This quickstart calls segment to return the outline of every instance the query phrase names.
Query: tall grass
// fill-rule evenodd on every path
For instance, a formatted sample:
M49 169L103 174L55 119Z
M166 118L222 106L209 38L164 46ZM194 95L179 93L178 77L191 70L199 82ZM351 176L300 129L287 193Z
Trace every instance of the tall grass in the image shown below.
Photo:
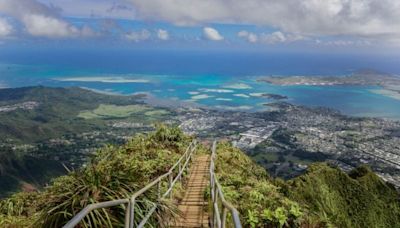
M256 164L240 150L233 147L227 142L220 142L217 147L216 173L224 192L226 199L234 204L239 211L243 225L246 227L294 227L301 223L303 215L302 209L297 203L287 198L280 190L281 190L268 175L264 169Z
M86 206L92 203L102 202L111 200L128 198L135 192L160 175L165 173L180 157L192 140L183 134L179 128L170 128L160 125L155 132L147 134L139 134L134 137L125 145L118 147L108 146L98 151L92 158L85 168L71 172L67 175L58 178L43 192L35 196L35 208L38 219L34 222L34 227L61 227ZM155 190L150 191L140 198L135 206L135 219L143 218L146 213L155 203L157 207L156 214L150 222L150 226L156 227L162 225L159 219L166 214L175 214L174 208L168 200L157 201L157 194ZM122 227L124 218L125 206L121 205L113 208L98 210L92 212L79 224L83 227ZM4 200L0 205L8 204ZM22 204L23 209L29 206ZM16 216L21 213L10 213Z

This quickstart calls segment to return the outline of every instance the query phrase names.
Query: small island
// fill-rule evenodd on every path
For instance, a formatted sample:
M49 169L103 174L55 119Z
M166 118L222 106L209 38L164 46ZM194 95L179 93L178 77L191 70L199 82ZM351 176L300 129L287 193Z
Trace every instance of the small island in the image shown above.
M288 99L288 97L283 95L275 94L267 93L262 94L261 96L269 99L278 100L283 100Z
M375 89L370 91L376 93L383 95L391 97L395 99L400 99L400 77L397 75L390 74L373 70L360 70L346 76L267 76L261 77L256 81L269 83L274 85L289 86L296 86L300 85L311 86L338 86L342 85L357 86L378 86L382 89Z

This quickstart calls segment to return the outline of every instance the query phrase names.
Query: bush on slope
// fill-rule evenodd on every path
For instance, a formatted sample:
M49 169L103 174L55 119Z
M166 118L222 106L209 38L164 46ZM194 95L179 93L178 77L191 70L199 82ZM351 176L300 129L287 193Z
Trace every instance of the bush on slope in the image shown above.
M88 165L80 170L70 172L68 175L57 178L44 192L28 194L27 193L17 194L10 198L0 202L0 220L7 225L7 221L25 223L29 216L36 218L36 223L31 225L37 227L59 227L63 225L88 204L123 198L127 198L133 193L158 176L165 173L179 159L192 139L183 134L178 128L167 128L161 125L156 132L145 135L137 135L125 145L120 147L109 146L97 152ZM124 206L95 211L85 218L84 225L101 227L120 226L124 218ZM149 192L135 208L135 217L139 218L149 206L149 201L155 201L156 192ZM168 209L168 203L160 204L160 209ZM19 209L11 211L8 205L16 205ZM27 197L31 200L22 200Z
M220 142L217 149L216 172L227 200L231 201L240 212L242 221L245 227L361 227L400 227L400 207L399 194L394 187L386 183L368 168L364 166L355 169L348 174L337 168L331 167L324 163L316 163L310 166L307 173L286 182L282 180L270 178L264 170L238 149L234 148L227 142Z
M256 164L240 150L233 147L228 142L220 142L217 147L216 173L220 183L223 187L223 191L226 199L232 203L238 210L242 217L242 222L245 227L272 227L295 226L301 222L303 215L302 211L298 204L286 197L281 193L280 189L268 175L264 169Z
M355 169L348 174L345 173L338 168L334 168L322 163L317 163L309 167L307 173L288 182L287 192L289 197L294 200L307 207L310 213L310 217L316 218L338 227L400 227L400 206L399 195L395 188L385 182L375 174L367 166L362 166Z

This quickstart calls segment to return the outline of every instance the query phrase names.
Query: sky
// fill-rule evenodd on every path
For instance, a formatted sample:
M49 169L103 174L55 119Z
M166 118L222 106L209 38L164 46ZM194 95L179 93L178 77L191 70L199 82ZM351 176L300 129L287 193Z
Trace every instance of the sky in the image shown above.
M205 50L216 49L271 51L286 52L297 51L360 53L400 53L400 0L222 0L0 0L0 48L25 48L44 47L48 48L73 47L108 47L152 49L156 48L175 49L201 49Z

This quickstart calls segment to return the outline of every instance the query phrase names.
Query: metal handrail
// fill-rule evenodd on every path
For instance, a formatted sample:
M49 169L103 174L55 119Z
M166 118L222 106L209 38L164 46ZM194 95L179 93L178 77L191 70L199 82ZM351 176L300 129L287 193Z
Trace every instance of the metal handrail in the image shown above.
M193 155L196 151L197 141L193 140L187 148L185 152L176 163L172 166L168 172L160 176L156 179L138 191L133 194L130 198L126 199L121 199L92 204L88 205L71 219L63 228L72 228L79 224L84 217L94 210L112 207L122 205L127 205L125 213L125 228L133 228L135 223L134 214L134 209L137 198L141 195L146 192L153 187L157 185L158 189L157 191L158 193L157 197L159 201L160 200L167 197L172 197L172 192L174 187L177 182L182 180L182 176L185 171L189 170L189 163L192 159ZM157 208L157 204L153 203L153 207L147 212L142 221L140 221L137 227L139 228L143 227L151 217ZM168 177L168 189L161 195L161 182ZM178 173L174 178L174 171L178 168Z
M224 195L222 191L221 185L219 183L215 173L215 169L216 149L217 141L213 141L212 150L210 166L210 190L212 202L212 208L213 214L211 223L212 227L223 228L227 227L226 226L227 215L229 211L232 216L232 221L235 228L242 228L241 222L240 220L239 213L235 207L225 200ZM222 214L221 216L219 205L220 204L222 208Z

